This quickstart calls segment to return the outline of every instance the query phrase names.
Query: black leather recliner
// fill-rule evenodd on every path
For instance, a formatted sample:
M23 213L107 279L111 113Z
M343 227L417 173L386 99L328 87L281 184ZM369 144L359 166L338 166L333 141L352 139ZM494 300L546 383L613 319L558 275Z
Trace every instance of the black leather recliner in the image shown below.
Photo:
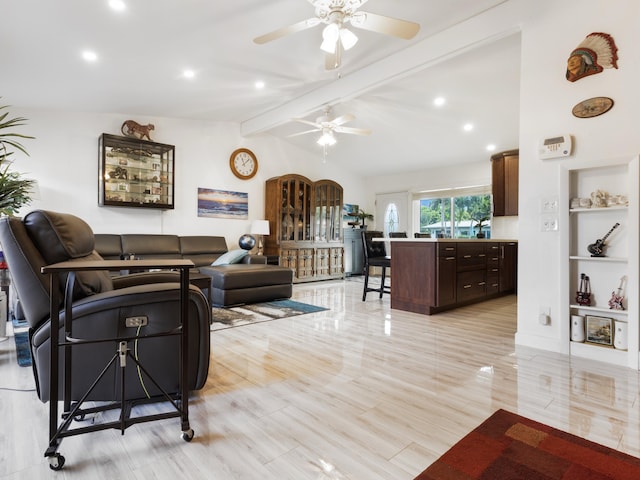
M0 242L26 319L30 328L30 343L38 396L44 402L49 401L50 349L50 285L48 276L40 273L43 266L64 261L102 260L95 251L93 232L87 223L73 215L40 210L27 214L24 218L6 217L0 219ZM77 273L72 310L74 338L99 339L139 336L171 331L180 325L179 286L177 276L170 273L146 273L112 278L106 271ZM188 390L200 390L206 382L209 367L211 310L205 297L197 287L190 286L188 306L189 330L188 347ZM179 377L180 336L163 336L136 341L138 360L164 390L170 394L180 392ZM83 396L116 351L117 342L104 342L72 347L71 401L77 401ZM125 371L126 401L159 396L160 392L151 382L142 380L135 368L123 369L114 364L86 400L103 401L120 400L120 375ZM139 328L125 327L125 318L139 316L147 316L149 324ZM63 334L64 312L60 312L61 338ZM62 399L62 377L59 390Z

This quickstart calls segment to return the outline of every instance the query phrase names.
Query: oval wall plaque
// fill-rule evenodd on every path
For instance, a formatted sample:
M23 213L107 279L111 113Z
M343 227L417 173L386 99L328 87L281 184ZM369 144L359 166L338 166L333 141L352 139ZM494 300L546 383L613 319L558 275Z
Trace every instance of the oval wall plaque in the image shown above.
M579 118L589 118L601 115L605 113L611 109L614 103L612 99L607 97L595 97L583 101L575 105L572 110L573 115Z

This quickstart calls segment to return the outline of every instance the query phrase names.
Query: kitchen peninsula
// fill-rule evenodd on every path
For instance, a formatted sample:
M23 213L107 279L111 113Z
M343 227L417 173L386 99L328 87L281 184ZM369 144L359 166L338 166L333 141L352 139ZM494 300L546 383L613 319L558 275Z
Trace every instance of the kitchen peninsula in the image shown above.
M394 238L384 240L391 243L391 308L429 315L438 312L517 292L517 241L511 240L479 239L420 239Z

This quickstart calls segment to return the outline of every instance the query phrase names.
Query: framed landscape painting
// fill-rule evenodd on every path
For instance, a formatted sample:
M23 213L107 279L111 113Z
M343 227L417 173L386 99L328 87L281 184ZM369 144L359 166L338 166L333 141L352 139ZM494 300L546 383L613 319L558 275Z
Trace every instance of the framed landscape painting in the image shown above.
M198 188L198 216L203 217L237 219L248 219L248 193L202 188Z
M606 346L613 346L613 321L611 318L589 315L585 316L586 328L586 341L590 343Z

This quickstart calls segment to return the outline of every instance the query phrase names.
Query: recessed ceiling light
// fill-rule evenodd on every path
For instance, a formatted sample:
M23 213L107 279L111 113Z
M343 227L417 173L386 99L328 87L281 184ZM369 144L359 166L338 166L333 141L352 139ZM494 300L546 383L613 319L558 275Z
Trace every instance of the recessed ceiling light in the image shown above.
M264 88L265 86L265 82L260 80L255 82L255 88L259 90Z
M489 146L488 144L486 148L487 150L488 151L495 151L496 147L497 146L493 144L489 144Z
M446 103L446 99L443 97L437 97L433 100L433 104L438 107L442 106Z
M195 77L195 71L194 71L190 69L186 69L188 70L184 70L183 75L185 78L189 78L190 79Z
M82 57L85 61L89 62L93 62L97 61L97 54L92 51L86 50L82 52Z
M109 5L113 10L118 11L124 11L126 8L126 4L121 0L109 0Z
M470 123L468 123L463 126L463 130L468 132L473 130L474 129L474 125Z

